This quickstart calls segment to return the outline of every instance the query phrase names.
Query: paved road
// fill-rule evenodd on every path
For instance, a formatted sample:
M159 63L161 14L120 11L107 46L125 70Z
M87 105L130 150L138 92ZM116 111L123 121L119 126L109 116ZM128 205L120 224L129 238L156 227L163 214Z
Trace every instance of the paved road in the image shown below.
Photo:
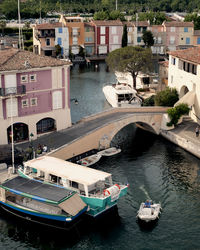
M132 116L134 113L130 111L130 112L123 113L125 112L109 113L110 114L105 113L105 115L91 120L84 119L71 127L61 131L52 132L52 133L44 135L38 138L32 142L34 147L37 147L39 143L41 145L45 144L47 145L49 149L54 149L66 144L78 138L83 135L88 133L97 128L107 124L114 121L120 120L129 116ZM144 108L142 111L138 109L136 109L135 113L147 112L148 110L147 116L151 113L153 114L158 113L166 113L166 109L152 109L154 110ZM22 149L26 149L30 144L30 142L26 142L21 144L17 144L17 148L18 147Z

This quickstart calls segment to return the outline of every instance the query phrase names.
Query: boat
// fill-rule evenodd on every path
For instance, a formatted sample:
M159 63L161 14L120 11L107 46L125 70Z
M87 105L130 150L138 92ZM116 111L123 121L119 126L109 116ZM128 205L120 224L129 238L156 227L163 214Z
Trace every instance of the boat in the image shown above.
M87 167L92 165L96 163L100 160L101 156L100 154L95 154L88 156L78 160L77 163L78 164L83 165L81 166L85 166Z
M140 207L138 211L137 217L142 221L147 222L151 222L156 221L159 217L160 212L161 214L161 204L159 203L155 204L151 202L153 201L148 201L150 202L141 203Z
M0 205L3 210L8 213L29 221L50 227L61 229L67 229L71 228L75 221L78 222L78 218L87 211L87 206L80 198L76 192L66 189L59 187L54 186L41 182L31 179L26 179L17 175L16 177L11 179L7 180L0 185Z
M137 94L137 91L128 84L126 83L122 83L118 81L117 82L116 84L107 85L103 87L103 92L109 104L113 107L131 107L129 106L139 107L141 106L142 100Z
M121 152L121 149L120 148L113 147L109 148L108 148L104 150L102 150L96 153L102 156L112 156L117 154Z
M63 187L77 192L83 201L87 204L89 208L86 214L94 218L95 218L116 207L118 200L127 193L128 185L118 184L113 184L112 175L109 173L80 165L53 157L45 155L41 157L28 161L18 168L18 172L20 176L28 178L33 178L56 185L63 186Z

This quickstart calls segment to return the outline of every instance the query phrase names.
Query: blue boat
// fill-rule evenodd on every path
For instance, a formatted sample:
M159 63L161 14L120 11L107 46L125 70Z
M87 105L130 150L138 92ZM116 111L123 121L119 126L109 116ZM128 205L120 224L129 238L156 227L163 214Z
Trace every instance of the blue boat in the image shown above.
M3 210L11 214L16 216L33 222L52 227L62 229L68 229L72 227L74 223L78 221L80 216L85 213L87 209L87 205L81 200L77 193L63 188L54 186L40 182L36 180L23 178L23 177L18 176L14 178L6 181L0 185L0 205Z
M20 176L28 178L32 178L40 180L55 185L62 186L66 188L77 192L84 203L88 204L88 209L87 214L93 217L97 217L117 205L118 199L127 194L128 185L118 184L113 184L112 175L109 173L102 171L83 166L69 162L53 157L47 156L43 156L26 162L23 164L25 165L18 168L18 172Z

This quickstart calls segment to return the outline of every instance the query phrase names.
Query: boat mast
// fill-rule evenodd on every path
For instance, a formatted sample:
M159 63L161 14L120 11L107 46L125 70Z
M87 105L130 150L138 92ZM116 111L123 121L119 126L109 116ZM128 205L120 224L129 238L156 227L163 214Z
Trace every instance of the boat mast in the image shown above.
M22 35L21 24L20 9L20 0L18 0L18 18L19 32L19 49L23 49L24 50L23 36Z

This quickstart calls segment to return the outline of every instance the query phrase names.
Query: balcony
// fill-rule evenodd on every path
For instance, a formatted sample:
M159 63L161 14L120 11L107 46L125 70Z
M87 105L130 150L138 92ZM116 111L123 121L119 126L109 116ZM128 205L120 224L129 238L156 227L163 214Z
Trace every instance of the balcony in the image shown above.
M0 97L2 98L6 98L10 96L10 95L15 96L22 96L26 94L26 86L24 85L23 85L16 87L4 88L0 88Z

